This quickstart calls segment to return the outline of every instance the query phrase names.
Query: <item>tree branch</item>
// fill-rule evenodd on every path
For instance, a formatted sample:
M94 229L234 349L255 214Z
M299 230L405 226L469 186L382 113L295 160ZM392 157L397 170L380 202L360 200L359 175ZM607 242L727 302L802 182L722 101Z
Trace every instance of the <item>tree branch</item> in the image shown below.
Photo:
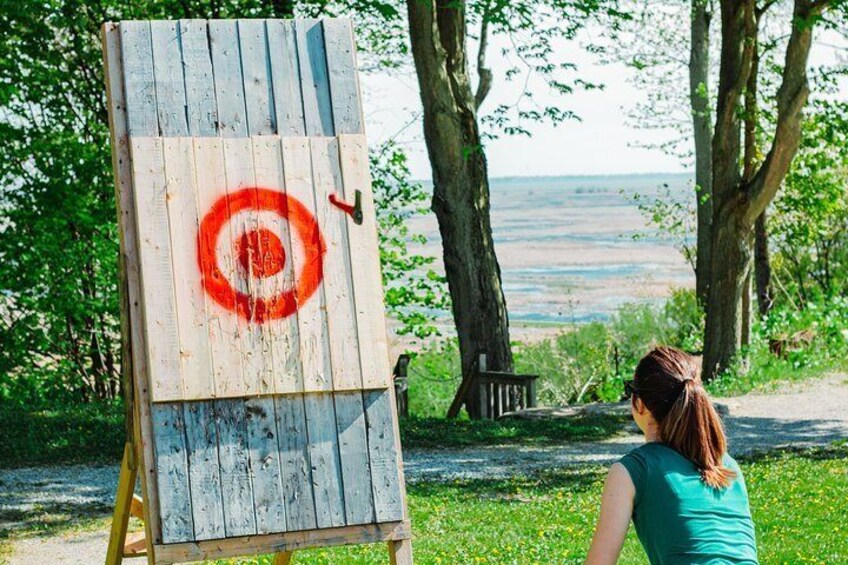
M486 65L486 52L488 47L489 23L489 8L488 4L482 16L477 57L477 64L478 82L475 97L475 108L478 110L489 93L492 86L493 76L492 70Z

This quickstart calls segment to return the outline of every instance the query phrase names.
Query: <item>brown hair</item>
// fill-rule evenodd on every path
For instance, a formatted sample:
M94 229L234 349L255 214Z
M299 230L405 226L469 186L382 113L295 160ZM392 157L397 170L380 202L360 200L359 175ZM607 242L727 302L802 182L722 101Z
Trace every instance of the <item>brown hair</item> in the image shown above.
M640 360L635 371L634 386L637 395L658 422L660 440L694 463L705 483L715 488L725 488L736 475L733 471L723 466L722 459L726 451L726 437L720 418L702 385L699 364L695 358L680 350L669 347L657 347Z

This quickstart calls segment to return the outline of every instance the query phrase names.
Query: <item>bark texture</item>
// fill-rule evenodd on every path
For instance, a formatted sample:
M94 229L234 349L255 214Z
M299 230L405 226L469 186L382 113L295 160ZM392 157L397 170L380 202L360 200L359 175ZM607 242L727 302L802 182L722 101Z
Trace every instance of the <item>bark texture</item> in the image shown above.
M513 361L510 347L507 310L501 284L501 276L491 231L487 165L478 128L475 94L472 90L467 71L465 15L462 4L447 0L407 0L411 46L421 93L425 139L431 164L434 185L432 207L437 217L442 240L444 260L460 348L464 378L470 376L478 353L487 353L488 370L513 371ZM476 417L477 403L469 402L467 408L471 417Z
M757 13L754 0L721 0L722 40L720 74L713 146L713 209L711 276L706 314L704 358L704 374L708 379L727 367L740 350L742 332L742 294L752 265L755 222L775 195L799 146L802 111L808 96L807 67L815 16L829 4L825 1L795 0L791 34L788 42L781 84L777 97L777 122L771 146L762 163L746 182L739 167L741 152L741 127L739 105L752 69L757 28Z

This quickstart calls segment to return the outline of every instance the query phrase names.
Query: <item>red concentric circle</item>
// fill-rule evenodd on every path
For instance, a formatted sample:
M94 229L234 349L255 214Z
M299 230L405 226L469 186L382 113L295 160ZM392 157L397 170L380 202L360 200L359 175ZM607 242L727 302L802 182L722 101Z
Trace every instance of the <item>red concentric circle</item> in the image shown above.
M315 293L323 277L323 258L325 246L317 221L308 209L297 199L280 191L252 186L227 195L217 200L202 219L198 234L198 259L204 289L218 304L245 319L258 323L287 317ZM286 219L299 240L305 261L296 275L293 287L271 297L256 297L236 289L222 272L216 247L221 231L236 214L250 210L273 212ZM249 276L263 278L273 276L283 269L286 260L284 248L278 236L266 228L258 228L240 235L234 234L236 257Z

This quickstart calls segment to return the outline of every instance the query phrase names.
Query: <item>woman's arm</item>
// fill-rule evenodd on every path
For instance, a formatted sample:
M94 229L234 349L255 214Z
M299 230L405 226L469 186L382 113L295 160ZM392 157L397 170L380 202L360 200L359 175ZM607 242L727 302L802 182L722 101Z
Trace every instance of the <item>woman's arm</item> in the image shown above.
M614 565L619 557L629 525L632 514L635 488L631 478L625 467L619 463L614 463L611 468L605 483L602 499L600 515L592 543L586 561L586 565Z

